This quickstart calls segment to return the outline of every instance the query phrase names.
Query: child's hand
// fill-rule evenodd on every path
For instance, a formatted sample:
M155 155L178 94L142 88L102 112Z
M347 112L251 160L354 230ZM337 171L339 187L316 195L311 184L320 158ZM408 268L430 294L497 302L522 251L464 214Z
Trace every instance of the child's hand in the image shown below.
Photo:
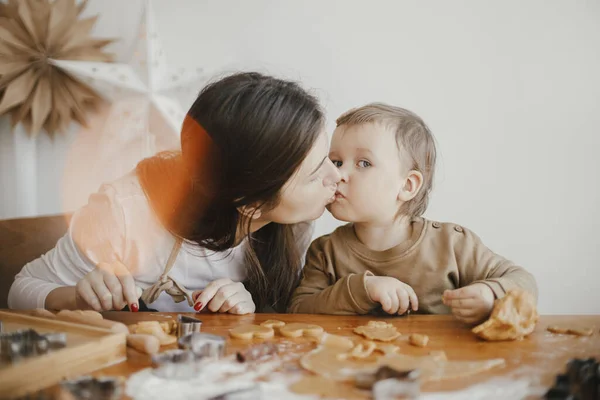
M453 290L446 290L443 295L443 300L444 304L450 307L454 316L459 320L469 324L481 322L488 318L493 308L495 297L493 291L486 285L482 283L476 283L459 289Z
M418 300L413 288L393 277L367 276L365 279L365 284L368 294L372 300L381 304L383 310L389 314L403 314L411 307L413 311L418 311Z

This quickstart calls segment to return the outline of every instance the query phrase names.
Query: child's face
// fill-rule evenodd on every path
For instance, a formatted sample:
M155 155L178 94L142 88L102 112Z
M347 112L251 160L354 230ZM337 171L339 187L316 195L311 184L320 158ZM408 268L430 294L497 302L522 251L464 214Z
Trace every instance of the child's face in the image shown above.
M402 175L407 172L407 168L402 165L400 154L393 131L381 124L375 123L369 123L353 126L339 126L334 132L329 156L332 161L339 169L341 176L341 180L338 184L335 202L329 205L328 209L336 219L350 222L387 224L394 220L400 207L403 203L399 198L399 194L404 184L406 178Z

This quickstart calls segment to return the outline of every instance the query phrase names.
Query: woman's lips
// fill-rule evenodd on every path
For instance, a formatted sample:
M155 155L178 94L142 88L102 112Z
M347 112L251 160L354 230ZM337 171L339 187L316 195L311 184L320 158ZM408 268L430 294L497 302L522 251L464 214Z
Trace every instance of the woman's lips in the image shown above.
M337 190L334 196L336 201L337 200L340 199L345 198L345 196L343 194L338 191Z

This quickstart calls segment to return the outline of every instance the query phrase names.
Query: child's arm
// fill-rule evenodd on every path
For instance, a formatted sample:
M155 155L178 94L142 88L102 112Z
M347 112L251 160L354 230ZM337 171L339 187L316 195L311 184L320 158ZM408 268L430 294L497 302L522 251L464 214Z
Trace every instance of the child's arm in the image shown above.
M365 276L369 273L351 274L342 277L338 277L331 261L330 249L327 244L329 237L325 236L315 240L311 245L307 253L306 264L303 270L303 278L300 285L294 292L288 311L294 313L332 314L343 315L366 314L378 304L370 299L365 286Z
M444 303L452 308L453 314L458 318L468 323L478 322L488 316L493 307L494 300L502 297L511 289L520 288L529 292L537 299L537 285L533 275L514 263L495 253L485 246L479 237L469 230L463 228L458 230L455 234L460 235L454 243L454 250L457 262L458 272L458 282L460 289L444 292Z

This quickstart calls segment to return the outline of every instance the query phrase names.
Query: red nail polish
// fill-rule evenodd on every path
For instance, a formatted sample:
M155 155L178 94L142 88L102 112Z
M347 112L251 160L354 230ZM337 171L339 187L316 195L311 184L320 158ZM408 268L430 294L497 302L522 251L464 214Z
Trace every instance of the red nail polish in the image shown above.
M201 311L200 310L202 307L202 303L197 303L194 305L194 309L197 311Z
M130 310L133 312L137 312L139 311L139 307L138 304L131 304L130 306Z

